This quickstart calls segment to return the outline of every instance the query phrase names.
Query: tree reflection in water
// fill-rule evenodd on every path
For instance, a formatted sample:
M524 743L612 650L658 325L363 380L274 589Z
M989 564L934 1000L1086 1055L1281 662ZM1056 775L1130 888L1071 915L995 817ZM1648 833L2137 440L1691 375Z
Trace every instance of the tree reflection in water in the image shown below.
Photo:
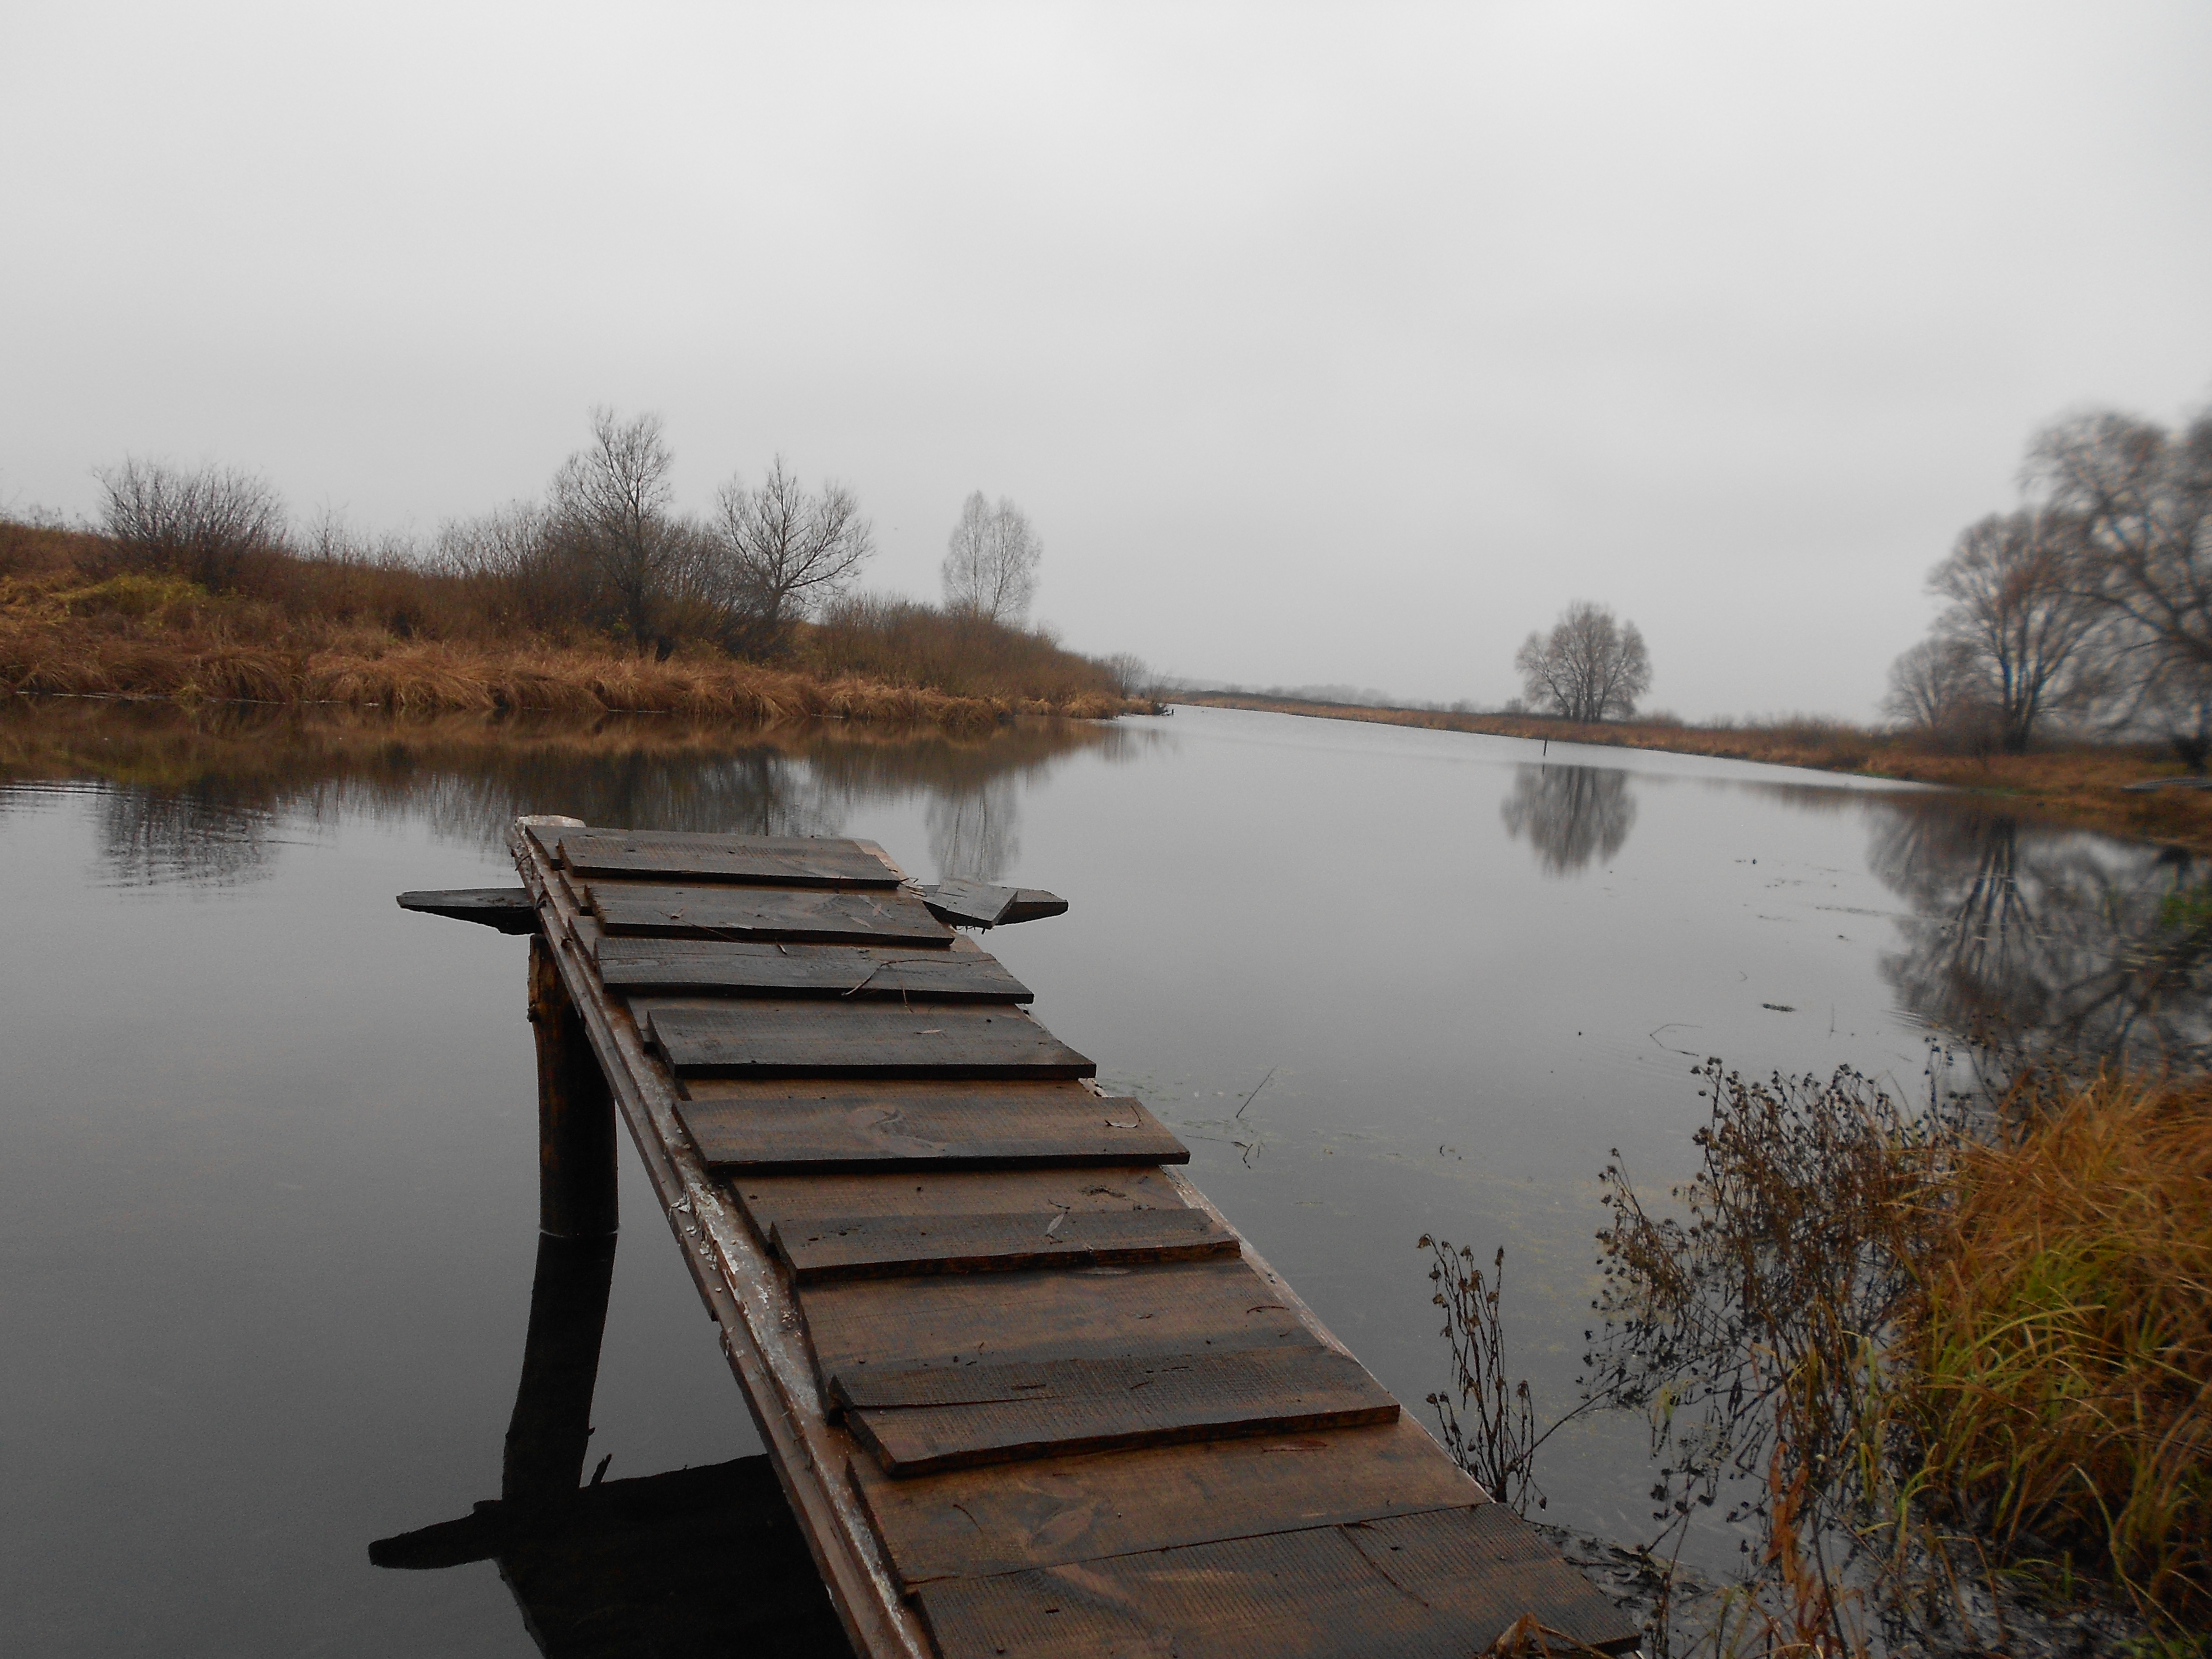
M557 811L600 824L766 834L838 835L856 807L921 795L939 878L995 878L1018 856L1019 787L1079 753L1124 762L1165 735L1088 722L1018 721L978 738L821 725L748 732L662 720L606 720L587 725L464 717L410 722L368 714L154 708L88 704L0 715L0 781L88 780L101 786L102 858L113 880L227 884L266 873L287 827L333 827L344 819L424 822L439 837L497 848L519 814Z
M1904 924L1906 948L1884 955L1881 969L1904 1007L1932 1027L1984 1037L2026 1054L2197 1066L2212 1058L2212 1019L2207 1011L2207 961L2212 955L2212 891L2197 860L2178 850L2161 851L1979 811L1948 801L1894 805L1880 816L1870 857L1878 872L1917 914Z
M1501 817L1510 836L1528 838L1547 875L1563 876L1575 873L1597 859L1610 860L1620 851L1635 822L1636 803L1625 771L1587 765L1519 765L1510 795L1501 804Z

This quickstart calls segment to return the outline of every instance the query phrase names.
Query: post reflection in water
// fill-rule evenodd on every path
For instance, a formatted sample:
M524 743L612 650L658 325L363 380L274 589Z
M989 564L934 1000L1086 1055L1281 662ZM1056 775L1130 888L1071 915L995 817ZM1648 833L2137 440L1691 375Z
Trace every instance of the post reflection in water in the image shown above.
M493 1559L538 1649L550 1659L627 1659L672 1653L789 1655L797 1659L847 1659L851 1650L765 1455L606 1482L604 1461L585 1483L592 1397L610 1295L616 1240L539 1237L520 1382L504 1450L501 1497L476 1504L471 1514L370 1544L370 1561L380 1567L429 1571Z
M2177 848L2161 851L1968 809L1947 801L1893 805L1878 819L1870 861L1915 914L1901 922L1906 948L1883 955L1881 969L1905 1007L1937 1030L1980 1034L2027 1051L2197 1066L2212 1059L2212 1015L2208 1015L2208 960L2212 960L2212 891L2198 861Z
M1636 817L1636 802L1625 770L1571 764L1525 764L1516 767L1512 792L1500 805L1501 817L1508 833L1516 840L1525 836L1531 843L1547 875L1566 876L1580 871L1595 860L1613 860L1625 845Z

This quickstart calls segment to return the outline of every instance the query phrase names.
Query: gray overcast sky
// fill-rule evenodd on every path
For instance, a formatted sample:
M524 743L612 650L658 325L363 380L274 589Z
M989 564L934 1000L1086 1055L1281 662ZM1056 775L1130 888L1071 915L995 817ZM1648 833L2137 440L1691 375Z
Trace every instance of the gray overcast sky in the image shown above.
M854 485L877 523L874 586L933 597L945 535L969 489L1014 496L1046 539L1040 612L1085 651L1131 650L1172 672L1255 682L1355 682L1429 700L1512 696L1513 647L1575 597L1607 600L1644 629L1657 670L1650 702L1692 715L1799 708L1869 714L1890 661L1932 614L1921 578L1966 521L2010 503L2024 441L2045 419L2086 403L2177 418L2212 394L2212 5L1544 4L1252 7L112 4L9 3L0 14L0 504L90 513L95 467L129 453L259 468L302 514L334 506L359 530L416 530L540 489L599 401L665 416L689 506L774 454Z

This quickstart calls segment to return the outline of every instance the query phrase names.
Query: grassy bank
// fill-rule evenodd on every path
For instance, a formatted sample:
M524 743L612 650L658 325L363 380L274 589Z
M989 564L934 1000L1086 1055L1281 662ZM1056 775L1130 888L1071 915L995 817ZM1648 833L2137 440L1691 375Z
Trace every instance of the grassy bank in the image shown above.
M1745 1633L1809 1652L1860 1654L1884 1619L1906 1620L1933 1651L1980 1650L2008 1603L2053 1610L2102 1600L2162 1635L2201 1631L2212 1610L2212 1080L2105 1073L2081 1079L2031 1073L1984 1112L1964 1103L1911 1111L1847 1070L1832 1079L1747 1079L1712 1062L1699 1069L1711 1104L1698 1177L1653 1207L1616 1166L1607 1171L1606 1328L1591 1358L1600 1398L1651 1411L1671 1533L1723 1493L1757 1527L1759 1572L1736 1611Z
M2124 786L2145 779L2181 775L2184 769L2167 752L2149 745L2075 745L2019 755L1942 752L1907 737L1812 719L1705 727L1631 720L1586 726L1549 718L1296 702L1227 694L1177 694L1175 702L1398 726L1712 757L1855 774L1975 792L2001 799L2009 810L2105 833L2156 841L2212 854L2212 792L2175 790L2130 793Z
M629 649L586 629L523 626L466 580L386 562L268 554L220 594L169 574L111 570L113 550L90 534L0 524L0 692L372 707L411 713L543 711L575 716L646 713L761 725L796 719L837 719L975 731L1018 714L1097 719L1152 707L1125 696L1112 671L1037 634L919 605L878 602L846 607L817 623L795 624L771 661L744 661L696 640L665 654Z

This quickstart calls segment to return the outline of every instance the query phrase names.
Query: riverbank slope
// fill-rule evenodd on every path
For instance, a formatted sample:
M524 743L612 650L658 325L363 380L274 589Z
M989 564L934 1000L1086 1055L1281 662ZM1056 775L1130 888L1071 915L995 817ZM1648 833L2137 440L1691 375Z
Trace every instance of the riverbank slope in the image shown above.
M416 714L542 712L573 716L652 714L762 726L797 719L839 719L975 732L1018 714L1100 719L1154 707L1124 695L1108 670L1037 634L915 606L889 606L839 626L792 625L787 644L768 662L748 661L697 640L643 653L580 627L558 635L498 625L464 604L455 584L418 571L286 557L271 561L257 590L215 593L172 574L130 572L98 576L98 538L51 531L15 537L13 552L43 556L38 568L0 562L0 692L295 705L337 704Z

